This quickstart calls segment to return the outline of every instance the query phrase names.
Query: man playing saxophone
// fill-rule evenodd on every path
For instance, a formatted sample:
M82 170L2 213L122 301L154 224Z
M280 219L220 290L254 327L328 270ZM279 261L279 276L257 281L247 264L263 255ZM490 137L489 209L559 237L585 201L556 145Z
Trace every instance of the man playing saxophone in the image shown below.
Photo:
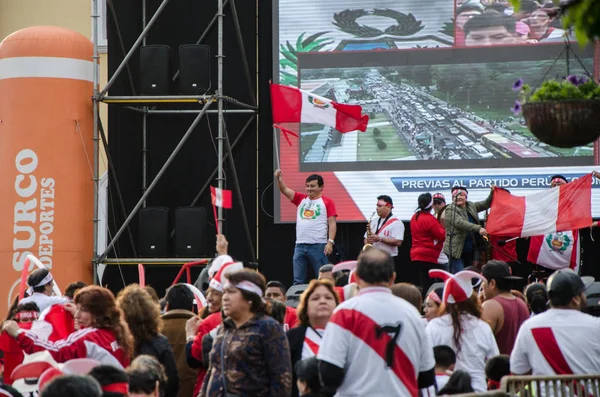
M393 206L393 202L391 197L386 195L380 195L377 199L377 203L376 210L377 216L374 216L369 220L370 234L366 232L364 236L364 244L370 244L387 252L393 257L395 262L397 262L398 254L398 247L402 244L405 228L403 222L394 216L392 212ZM398 262L395 267L398 268Z

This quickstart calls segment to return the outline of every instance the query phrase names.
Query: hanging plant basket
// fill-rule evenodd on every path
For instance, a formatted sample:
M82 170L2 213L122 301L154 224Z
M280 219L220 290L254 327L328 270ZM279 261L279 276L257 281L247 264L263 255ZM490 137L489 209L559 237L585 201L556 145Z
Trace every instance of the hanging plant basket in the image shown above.
M551 101L529 102L523 105L523 114L528 128L540 141L555 147L570 148L586 145L596 140L600 135L600 100L567 100L565 101Z

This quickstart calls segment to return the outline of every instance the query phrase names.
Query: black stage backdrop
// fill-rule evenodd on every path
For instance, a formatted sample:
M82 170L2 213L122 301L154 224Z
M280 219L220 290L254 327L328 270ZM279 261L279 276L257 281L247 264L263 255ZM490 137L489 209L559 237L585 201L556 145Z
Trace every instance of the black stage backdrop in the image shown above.
M238 1L236 3L254 88L258 81L260 109L258 131L255 122L233 151L254 248L258 247L257 255L261 271L267 278L289 284L292 278L292 258L295 234L295 224L273 225L273 140L268 82L272 75L272 1ZM210 115L210 126L205 119L195 131L148 199L147 205L175 208L189 205L216 165L216 115ZM141 196L142 164L142 117L121 105L109 105L109 146L127 212L131 210ZM177 69L177 49L179 45L195 43L216 11L216 2L201 2L189 0L178 0L169 3L149 34L147 44L166 44L172 47L172 69ZM149 115L148 120L148 185L194 119L192 115ZM250 104L251 100L245 79L230 10L226 7L224 38L224 94ZM250 259L251 255L244 229L239 203L234 191L234 208L226 213L225 233L230 242L230 252L239 259ZM130 48L142 29L141 2L114 2L125 48ZM348 259L357 258L366 224L338 224L338 245L344 248ZM600 277L596 264L600 253L597 245L591 241L589 233L582 231L582 273ZM178 267L147 266L146 281L162 294L177 274ZM108 29L109 47L109 75L113 74L123 57L114 23L109 17ZM112 235L125 219L119 207L115 191L111 188L109 204L109 227ZM417 274L410 266L409 251L411 242L409 224L406 228L405 240L400 250L403 266L396 271L409 272L416 280ZM209 221L207 228L207 247L214 247L214 227L208 190L197 204L206 208ZM248 119L245 115L226 116L227 129L233 142ZM109 266L102 282L117 292L123 285L117 266ZM132 95L129 80L125 71L110 90L110 95ZM133 257L128 235L124 233L110 257ZM139 92L139 50L129 62L135 87ZM137 270L131 266L122 266L126 283L137 282ZM528 241L520 241L518 245L520 262L526 263ZM210 44L212 52L216 53L216 27L211 30L205 43ZM148 0L148 20L160 4L159 0ZM227 188L234 189L231 171L226 166ZM212 59L212 86L216 88L216 60ZM137 241L137 218L131 225L134 242ZM600 233L595 231L597 241Z

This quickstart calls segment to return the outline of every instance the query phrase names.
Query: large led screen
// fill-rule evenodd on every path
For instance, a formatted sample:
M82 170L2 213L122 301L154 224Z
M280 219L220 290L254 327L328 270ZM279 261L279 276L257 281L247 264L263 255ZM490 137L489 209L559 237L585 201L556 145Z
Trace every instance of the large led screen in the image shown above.
M555 148L540 142L529 132L521 115L511 111L518 94L512 90L513 83L520 78L535 88L546 78L562 79L569 74L592 76L595 67L593 48L581 48L575 43L567 58L566 44L569 37L551 9L526 0L518 14L503 1L383 0L320 2L301 2L294 0L279 0L274 12L275 63L273 80L343 103L360 104L370 117L366 132L341 133L327 126L312 124L299 125L300 136L289 143L283 138L276 147L285 182L296 191L304 191L304 179L311 174L321 174L325 181L324 194L336 200L339 221L365 221L374 210L377 195L388 194L394 199L395 213L405 220L410 219L416 207L418 194L441 192L449 199L451 186L464 185L470 189L469 200L485 199L492 184L508 188L514 194L523 195L549 188L549 176L559 173L573 179L593 170L594 145L569 149ZM295 221L295 208L276 192L276 222ZM594 216L600 216L600 206L594 205ZM592 201L600 200L600 195L594 189Z

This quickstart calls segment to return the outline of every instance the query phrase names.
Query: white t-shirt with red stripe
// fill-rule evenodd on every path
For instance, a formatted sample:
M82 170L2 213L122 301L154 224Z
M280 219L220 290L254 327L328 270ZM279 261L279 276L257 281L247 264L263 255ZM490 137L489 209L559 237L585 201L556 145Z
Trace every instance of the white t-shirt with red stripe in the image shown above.
M417 396L418 392L417 378L419 373L434 369L435 364L433 350L426 336L419 313L416 308L403 299L394 296L388 288L380 287L370 287L361 289L357 296L339 305L335 310L326 328L317 358L344 369L345 375L342 385L338 388L336 396L345 397L358 396L362 397ZM387 347L393 347L392 356L387 358Z
M314 356L318 353L324 332L324 329L315 329L309 326L306 330L303 346L302 355L301 359L306 359Z
M485 373L485 365L487 360L495 356L499 355L499 350L493 333L488 323L471 315L463 314L461 318L461 323L463 331L460 340L461 346L458 352L453 339L454 331L451 316L446 314L430 321L427 326L426 331L432 346L446 345L452 347L456 354L456 359L455 370L462 370L469 373L472 379L472 387L477 392L485 392L487 389L487 385Z
M297 206L296 244L316 244L327 243L328 237L328 218L334 216L336 218L337 214L334 202L329 197L322 196L316 199L312 200L305 194L295 192L291 202Z
M399 240L403 240L405 229L403 222L393 215L386 222L384 218L380 218L372 219L370 224L372 233L384 237L390 237ZM398 247L390 245L380 241L373 244L373 246L378 248L387 252L392 256L398 256ZM367 237L366 232L363 238ZM377 229L379 224L379 230Z
M551 309L545 312L532 317L523 323L518 333L510 361L511 372L515 374L524 374L532 371L533 375L547 376L569 374L600 374L600 319L576 310L560 309Z

